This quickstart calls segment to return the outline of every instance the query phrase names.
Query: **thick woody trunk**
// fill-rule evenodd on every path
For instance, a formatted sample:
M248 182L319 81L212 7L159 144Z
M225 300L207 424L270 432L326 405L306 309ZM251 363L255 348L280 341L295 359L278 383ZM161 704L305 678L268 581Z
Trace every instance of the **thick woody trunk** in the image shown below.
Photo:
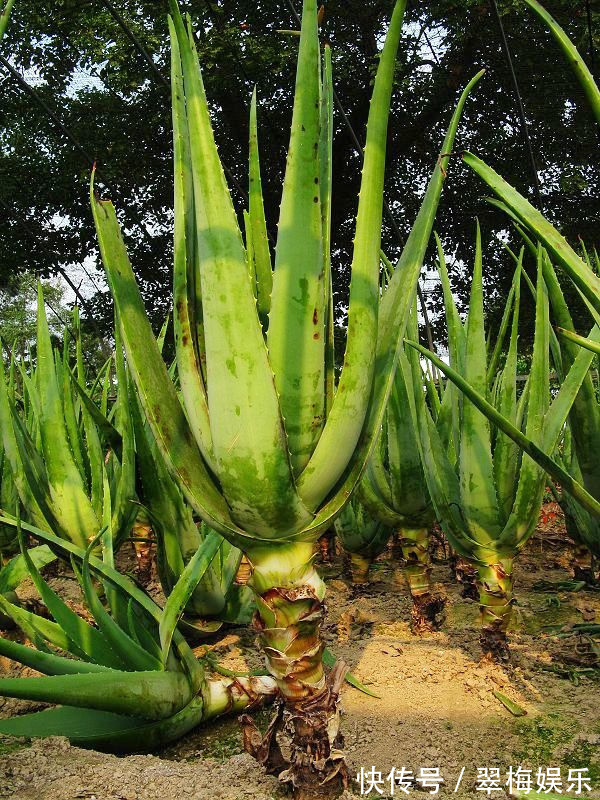
M362 586L369 583L369 573L371 564L371 560L359 554L353 553L348 553L346 562L347 570L354 586Z
M574 548L572 561L573 567L573 573L575 580L584 581L590 585L595 585L595 568L593 556L587 547L581 544L576 544Z
M478 565L478 585L480 598L481 630L480 642L485 657L495 661L507 661L510 655L508 646L507 633L512 617L513 599L513 558L499 558L496 564Z
M344 675L343 665L325 677L322 660L323 643L321 633L325 610L324 600L325 586L312 565L314 548L309 544L301 543L263 550L256 548L249 554L254 570L250 584L256 595L258 609L255 621L268 670L277 683L281 700L277 713L263 738L249 716L242 717L245 749L272 773L278 775L281 782L290 785L297 798L333 796L348 785L348 772L342 750L343 738L339 732L339 693Z
M408 585L413 603L411 622L411 628L414 633L429 632L439 630L444 618L445 599L434 592L431 579L432 568L429 553L429 534L426 528L414 529L403 528L398 531L395 537L405 563L402 573ZM401 579L397 574L396 579Z
M454 552L450 562L455 577L460 587L461 596L466 599L479 600L479 591L477 583L477 569L471 562Z

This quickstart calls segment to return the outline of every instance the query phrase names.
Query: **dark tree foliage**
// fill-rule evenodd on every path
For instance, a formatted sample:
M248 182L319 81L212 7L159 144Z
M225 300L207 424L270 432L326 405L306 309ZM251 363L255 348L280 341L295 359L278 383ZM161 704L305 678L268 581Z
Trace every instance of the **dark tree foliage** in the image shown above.
M2 52L73 136L75 143L1 64L0 159L0 284L25 269L47 276L98 254L87 194L92 159L98 162L98 185L117 205L133 262L150 314L158 327L168 310L170 293L172 180L168 42L164 0L57 0L51 4L18 0ZM532 168L523 139L515 97L491 0L412 0L398 62L388 150L387 197L402 239L408 234L460 88L482 66L488 71L467 107L458 146L476 151L534 201ZM288 0L188 0L182 4L192 17L220 149L238 210L244 208L249 100L254 83L259 88L261 147L268 221L274 235L289 131L297 38L278 34L277 29L298 27ZM598 243L599 138L584 97L548 33L519 0L498 0L520 87L541 184L543 210L574 244L579 236L590 246ZM453 160L437 224L450 258L452 282L463 306L467 301L476 215L483 225L489 310L494 322L502 310L514 267L496 237L504 231L515 247L519 244L502 215L484 202L485 189L457 158ZM375 61L394 1L390 0L328 0L321 34L333 47L336 89L359 140L363 141ZM334 207L334 263L339 309L344 309L361 162L340 112L336 112ZM586 0L546 0L546 4L588 59L593 57L587 22ZM89 300L84 315L108 331L113 317L110 296L103 290ZM113 7L153 59L152 70L112 12ZM392 257L399 253L398 235L384 222L384 247ZM600 9L590 3L595 48L600 45ZM427 301L434 318L440 307L440 292L428 283ZM433 250L426 267L434 269ZM434 332L442 340L441 323Z

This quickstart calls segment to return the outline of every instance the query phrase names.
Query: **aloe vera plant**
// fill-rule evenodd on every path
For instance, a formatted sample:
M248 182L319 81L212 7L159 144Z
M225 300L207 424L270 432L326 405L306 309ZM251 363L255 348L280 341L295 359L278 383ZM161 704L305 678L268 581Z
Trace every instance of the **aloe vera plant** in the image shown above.
M22 558L52 620L22 609L0 594L0 610L14 620L34 646L28 646L0 637L0 654L41 672L43 677L0 678L0 695L58 704L55 708L0 721L0 734L30 737L67 736L73 744L120 753L150 750L174 741L203 722L221 714L240 711L276 696L276 683L270 676L208 676L209 665L197 659L176 627L181 609L181 593L186 594L205 570L219 545L218 535L196 558L192 570L183 578L163 611L128 578L115 571L112 561L112 535L102 534L103 560L92 555L94 540L86 550L25 523L33 535L72 561L95 625L88 623L68 607L43 579L38 568L49 560L45 552L28 551L21 536ZM106 606L99 600L92 576L105 588ZM35 551L47 551L48 547L38 547Z
M15 404L14 377L7 378L0 362L0 423L5 456L27 518L39 526L84 547L100 530L104 502L105 483L111 496L114 515L112 527L116 545L127 534L135 515L135 475L133 430L127 394L127 381L122 350L118 336L115 358L119 392L114 418L115 426L107 425L119 441L119 454L104 438L104 432L97 427L98 416L85 390L85 378L77 312L73 321L76 340L76 381L70 369L67 332L63 355L53 349L45 312L41 285L38 292L37 364L28 371L22 364L19 375L22 385L22 415Z
M455 459L450 457L427 406L418 378L416 351L411 362L406 359L405 374L412 363L414 401L419 428L419 440L428 486L442 526L453 548L462 556L473 562L477 569L482 623L481 642L485 655L502 659L508 654L506 633L510 624L513 601L513 561L535 528L545 489L545 473L529 458L520 456L518 447L500 432L491 429L484 415L469 403L457 403L453 412L452 437ZM551 424L553 413L549 408L549 331L547 294L543 279L541 254L538 260L536 331L529 383L519 399L516 390L517 349L520 294L520 263L515 277L510 338L505 364L494 387L490 390L483 311L481 234L478 227L474 270L468 317L463 327L450 294L446 293L451 368L473 387L518 428L524 427L528 436L539 441L545 438L555 444L561 428ZM428 351L411 341L416 348L430 355ZM440 267L442 274L446 268L441 258ZM446 275L442 284L448 285Z
M381 421L392 378L397 346L403 332L430 233L462 107L478 76L464 90L418 216L380 309L379 304L379 259L387 119L405 2L396 3L379 64L369 116L352 269L346 354L334 394L330 252L332 115L331 53L326 46L321 63L315 0L304 0L292 127L273 268L266 236L259 175L255 104L252 109L250 204L246 218L244 243L214 141L194 40L173 0L170 17L175 158L175 230L174 309L177 363L183 407L159 353L135 281L112 204L92 194L92 205L102 256L122 328L127 357L144 412L166 464L198 516L246 554L254 567L250 584L257 601L262 649L286 706L263 742L257 730L247 730L247 746L276 772L275 729L291 733L282 779L314 791L329 791L347 780L338 731L338 673L328 682L323 671L321 631L325 586L313 567L313 544L343 508L360 478Z
M369 572L372 562L386 549L391 533L391 528L369 515L363 505L355 495L350 503L349 502L335 521L335 530L344 551L349 559L350 572L353 584L357 586L364 585L369 582Z
M586 256L581 257L550 222L524 197L483 161L471 153L464 153L463 160L495 194L494 204L504 209L526 239L530 237L542 244L546 252L543 257L544 275L554 315L560 327L564 345L558 352L555 363L562 378L562 406L557 418L563 425L569 413L572 442L566 452L567 464L555 455L555 443L544 439L541 443L520 430L502 413L492 405L480 391L454 369L445 365L439 367L496 427L515 442L526 454L557 480L574 501L571 507L581 534L587 538L588 546L595 549L597 545L597 521L600 515L599 473L597 467L597 410L593 387L588 371L598 347L600 315L600 280ZM596 116L600 121L600 90L577 50L557 23L536 0L525 1L547 25L558 42L583 89ZM576 334L553 268L553 263L562 268L586 301L595 324L588 338ZM426 356L439 365L439 360L430 352ZM581 345L584 349L578 351L573 345Z
M412 600L411 626L414 633L438 629L443 618L444 600L433 588L431 578L432 567L429 551L429 529L435 521L435 511L428 492L417 442L418 435L410 408L405 380L401 370L397 370L395 376L380 439L371 457L359 489L359 496L372 516L394 530L394 551L404 559L404 568L397 573L398 580L402 574L408 584ZM413 312L409 329L412 335L416 335L416 316Z

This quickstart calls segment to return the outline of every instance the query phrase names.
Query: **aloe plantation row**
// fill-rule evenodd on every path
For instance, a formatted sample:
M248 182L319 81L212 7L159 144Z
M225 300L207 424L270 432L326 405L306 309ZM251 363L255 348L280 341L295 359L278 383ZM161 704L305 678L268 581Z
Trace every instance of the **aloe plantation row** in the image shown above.
M485 658L507 661L514 600L514 562L534 532L549 479L559 482L577 543L590 552L585 579L593 583L600 550L600 409L591 371L600 348L600 262L595 251L577 253L529 202L473 153L461 159L494 195L522 244L506 257L515 275L499 331L487 331L484 310L486 236L474 219L475 253L469 311L463 319L452 296L449 268L434 222L444 183L458 167L461 115L483 73L473 76L458 99L402 255L394 265L381 250L388 117L406 0L395 5L375 77L364 147L343 361L335 363L332 246L334 83L331 48L320 41L317 0L304 0L291 131L275 242L270 241L262 194L257 90L250 101L248 209L234 208L216 145L191 23L170 0L171 77L174 156L174 248L172 312L158 338L149 325L113 203L97 194L92 174L90 199L101 255L115 307L114 353L99 371L86 367L77 308L66 327L61 348L50 335L41 285L37 311L37 341L30 357L12 357L6 341L0 379L0 547L0 613L20 628L28 645L0 637L0 654L41 673L42 677L0 677L0 695L46 702L57 707L0 721L0 733L33 737L64 735L77 744L119 753L167 745L210 718L275 701L277 710L264 736L247 713L242 717L246 749L298 793L332 794L348 784L338 703L347 668L324 649L325 584L315 563L320 538L334 535L347 557L356 593L369 581L371 564L389 547L412 600L413 634L437 630L444 621L444 596L432 582L431 531L437 526L463 570L472 575L481 608L481 649ZM265 666L255 674L237 674L191 647L225 626L253 623ZM423 263L435 250L448 330L448 362L420 345L417 286ZM118 566L126 543L134 542L141 559L151 538L162 590L160 604ZM574 46L536 0L525 0L558 41L600 121L600 93ZM44 578L44 568L58 560L76 576L87 612L78 615ZM520 311L525 302L535 307L535 334L527 381L518 382ZM559 280L571 279L590 310L590 334L577 334ZM15 591L26 577L33 581L47 614L24 608ZM165 336L172 325L176 358L165 361ZM12 1L0 19L4 34Z

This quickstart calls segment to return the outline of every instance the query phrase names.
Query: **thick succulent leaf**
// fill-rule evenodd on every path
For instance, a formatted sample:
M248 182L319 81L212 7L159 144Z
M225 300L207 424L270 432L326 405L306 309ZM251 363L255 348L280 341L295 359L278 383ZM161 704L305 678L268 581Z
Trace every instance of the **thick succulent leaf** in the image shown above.
M151 720L163 719L179 711L191 701L192 693L189 682L183 673L154 671L146 672L123 672L112 670L107 672L53 676L0 679L0 695L5 696L124 714Z
M200 278L195 237L195 208L189 132L186 111L184 86L178 41L173 24L169 19L171 35L172 102L173 118L175 206L173 302L174 306L173 319L179 379L188 421L200 449L207 463L212 464L213 455L207 397L196 339L197 331L194 321L196 308L195 278Z
M335 392L335 349L334 334L335 330L333 288L331 269L331 239L333 164L333 86L331 48L326 44L324 48L322 93L321 94L321 111L320 162L321 174L320 181L323 251L325 282L326 313L325 322L325 419L330 415Z
M516 301L516 297L517 287L520 286L521 272L521 267L523 255L521 252L517 262L517 266L505 305L497 335L495 339L493 351L489 359L487 374L488 385L492 384L496 377L501 355L504 349L505 340L511 320L511 314ZM512 329L514 329L514 312L513 319Z
M57 623L36 614L8 601L4 596L0 594L0 608L5 615L12 619L15 623L35 645L41 651L50 652L46 642L85 661L89 656L80 648L76 644Z
M198 513L216 529L240 541L248 536L233 523L226 503L206 467L192 434L154 337L130 264L112 203L98 200L92 192L92 205L103 260L119 316L130 371L135 382L142 405L164 459Z
M547 26L563 52L567 62L577 78L587 97L598 122L600 123L600 91L591 72L580 54L565 32L547 10L536 0L523 0Z
M51 341L45 311L41 285L38 289L37 366L36 377L40 400L38 420L46 470L48 475L50 496L49 503L61 527L62 535L84 546L89 536L96 535L100 525L84 486L82 477L74 461L67 435L61 401L61 390L58 384Z
M203 321L206 348L208 404L216 469L221 487L236 522L259 536L276 536L287 530L297 530L311 518L298 499L293 482L285 433L270 364L258 314L241 234L215 143L197 55L191 35L186 32L180 15L173 1L173 15L182 60L194 185L197 242L201 276Z
M408 344L416 349L446 375L493 424L516 442L523 451L529 455L554 478L594 516L600 516L600 503L579 483L575 480L558 464L523 433L499 413L481 394L474 390L464 378L430 351L418 343L406 340ZM564 424L574 397L589 366L588 363L583 374L577 375L578 379L569 386L570 396L563 394L563 402L560 407L565 415L553 414L554 429L563 427L559 424L561 417ZM548 412L547 419L559 406L555 405L560 396L560 392ZM574 372L575 364L570 373ZM561 392L566 387L564 383Z
M320 48L318 34L316 0L304 0L291 132L279 219L268 335L269 354L285 422L293 468L298 475L309 461L323 428L325 376L324 372L326 296L322 233L320 178Z
M152 619L159 625L161 619L162 609L130 579L91 554L89 560L91 568L103 582L109 581L114 587L128 596ZM173 645L181 662L191 679L195 692L204 682L204 673L202 667L197 660L181 634L177 630L173 636ZM26 523L22 523L22 528L26 530L42 541L47 543L67 557L75 556L78 560L82 561L86 551L67 541ZM0 516L0 522L12 524L11 519ZM4 600L0 594L0 603Z
M0 594L6 594L15 590L23 581L29 577L29 571L25 560L22 554L14 556L7 564L0 569ZM46 545L42 545L29 549L28 553L31 560L38 569L39 569L55 561L57 557Z
M12 641L0 636L0 655L20 663L46 675L66 675L82 673L110 672L110 668L97 664L69 658L38 650Z
M470 81L460 97L420 209L396 269L383 298L379 318L376 361L373 390L369 404L368 415L360 438L343 479L336 487L331 497L318 513L314 521L302 535L306 538L313 538L326 529L348 500L360 479L380 433L386 405L393 380L396 360L402 348L402 340L415 294L418 278L432 230L444 180L447 173L449 158L447 154L452 152L459 122L468 96L484 73L480 72Z
M21 550L29 571L32 580L44 603L55 620L65 633L86 655L88 659L96 663L121 670L124 666L123 660L113 650L103 633L90 625L67 606L64 602L50 587L44 580L29 555L27 550L24 546L24 539L20 537Z
M179 739L201 722L204 715L204 700L198 696L176 714L154 722L131 716L64 706L0 721L0 733L11 736L33 738L38 737L65 736L75 745L118 754L138 751L143 748L144 752L153 751Z
M258 139L257 112L257 95L255 87L252 95L250 116L249 163L249 221L252 234L252 248L254 271L257 287L257 294L258 312L265 331L267 327L273 284L273 277L270 251L264 207Z
M509 346L504 367L500 376L497 401L493 403L502 414L514 424L516 424L517 412L517 350L520 302L520 279L523 250L521 254L511 289L513 296L511 303L512 309L512 322ZM519 450L516 444L499 430L496 437L493 460L494 476L500 512L504 523L508 520L514 502L516 478L519 461ZM490 374L488 369L488 381Z
M89 558L92 546L96 543L95 539L87 549L82 564L81 582L88 607L94 617L100 631L124 666L131 671L159 670L163 669L163 663L150 654L126 633L104 608L97 594L91 578L89 563Z
M309 507L315 509L329 493L345 471L354 452L364 424L373 382L377 341L379 294L379 270L387 130L391 95L395 71L395 62L406 2L401 0L395 6L383 51L380 58L369 114L353 254L349 304L347 341L344 362L332 408L316 448L298 483L299 492Z
M164 607L159 630L163 661L166 664L174 632L190 598L212 562L222 543L223 539L216 531L210 531L194 555L188 562L171 592Z
M569 245L564 237L517 191L483 161L471 153L463 153L463 159L482 179L519 219L545 246L596 310L600 312L600 279Z
M525 435L536 444L543 448L547 413L550 395L549 374L549 307L547 291L543 276L543 253L540 247L538 254L534 348L530 370L530 387L527 408L527 415ZM524 454L521 461L515 500L511 515L499 541L500 546L520 547L525 543L535 528L542 502L545 485L545 472L529 455Z
M475 538L483 543L489 538L494 539L501 529L493 468L489 421L473 404L463 402L461 419L459 469L461 492L461 507ZM463 371L465 379L484 397L487 393L487 360L484 321L482 275L482 253L479 223L477 229L475 260L467 326L465 361Z
M2 11L0 13L0 41L1 41L6 31L8 24L10 13L15 1L16 0L7 0Z

